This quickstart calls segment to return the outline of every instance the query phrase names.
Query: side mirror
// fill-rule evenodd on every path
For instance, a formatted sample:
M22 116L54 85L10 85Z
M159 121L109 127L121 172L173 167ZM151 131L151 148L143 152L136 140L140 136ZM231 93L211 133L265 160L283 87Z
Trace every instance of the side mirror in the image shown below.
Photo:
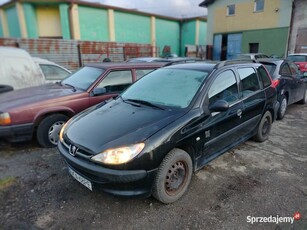
M96 88L93 90L93 94L94 96L98 96L103 94L106 93L106 88L104 87L102 88Z
M209 110L212 112L223 112L228 110L229 108L229 103L227 101L223 100L219 100L213 103L213 104L209 106Z

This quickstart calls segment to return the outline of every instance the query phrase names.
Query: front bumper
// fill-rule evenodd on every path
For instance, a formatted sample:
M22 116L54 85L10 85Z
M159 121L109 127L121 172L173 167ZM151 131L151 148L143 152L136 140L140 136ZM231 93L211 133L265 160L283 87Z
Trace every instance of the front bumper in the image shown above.
M31 140L32 138L34 128L34 124L32 123L28 123L26 124L15 125L5 126L0 126L0 138L3 138L9 141L15 142L18 141L24 141Z
M64 157L65 161L70 168L83 177L91 182L94 190L102 190L106 192L114 195L130 197L147 197L151 195L152 187L154 179L157 169L149 171L143 170L118 170L106 168L102 166L96 164L79 157L75 157L69 154L68 150L60 141L58 144L58 149L61 155Z

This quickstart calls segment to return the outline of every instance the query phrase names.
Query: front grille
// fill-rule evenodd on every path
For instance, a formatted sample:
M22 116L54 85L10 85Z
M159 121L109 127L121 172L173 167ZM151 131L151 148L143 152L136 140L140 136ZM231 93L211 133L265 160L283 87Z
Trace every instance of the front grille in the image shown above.
M68 153L70 153L71 149L71 146L75 146L77 149L75 153L76 158L77 157L80 157L88 159L92 157L95 154L93 154L88 151L87 151L79 146L75 144L73 144L66 138L64 138L62 143L63 143L64 146Z

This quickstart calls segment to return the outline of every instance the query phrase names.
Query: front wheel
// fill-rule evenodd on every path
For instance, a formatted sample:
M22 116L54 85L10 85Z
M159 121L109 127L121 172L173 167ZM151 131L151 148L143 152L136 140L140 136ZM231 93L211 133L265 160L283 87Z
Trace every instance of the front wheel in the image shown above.
M154 183L153 190L153 195L155 198L163 203L168 204L174 202L180 198L186 191L190 183L192 175L193 170L192 169L193 166L191 158L188 153L180 149L173 149L166 155L159 167L156 176Z
M268 110L263 116L259 124L257 129L257 133L254 137L253 139L258 142L263 142L268 139L269 135L271 131L272 123L272 116L270 112Z
M68 117L62 114L52 114L43 119L40 123L37 129L37 133L36 134L38 142L41 146L47 148L54 147L56 146L59 139L59 134L62 127L68 119Z

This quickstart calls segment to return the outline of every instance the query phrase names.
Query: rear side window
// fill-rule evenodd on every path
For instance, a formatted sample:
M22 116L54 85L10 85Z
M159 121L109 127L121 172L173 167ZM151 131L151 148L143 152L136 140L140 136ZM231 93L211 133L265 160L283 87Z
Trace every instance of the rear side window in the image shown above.
M41 69L47 81L48 80L62 80L67 77L70 73L61 68L57 66L50 65L40 64Z
M247 96L260 89L260 87L257 75L254 69L249 67L245 68L239 68L238 70L241 81L243 97Z
M230 70L226 70L228 71L223 72L219 75L217 77L214 81L209 90L208 94L209 100L209 104L212 104L218 100L224 100L230 103L237 101L239 97L238 96L238 91L237 82L235 76L235 74Z
M263 85L264 89L265 88L271 85L271 81L270 77L267 72L264 68L265 67L261 66L258 68L258 72L262 81Z
M292 73L292 75L297 75L299 72L298 66L291 62L289 62L290 69Z
M125 71L127 70L123 71L114 71L109 73L99 84L97 88L105 88L107 93L118 92L120 92L124 90L129 86L132 84L132 76L131 71Z
M280 69L280 75L291 75L291 71L289 65L285 63L285 64L282 65Z

